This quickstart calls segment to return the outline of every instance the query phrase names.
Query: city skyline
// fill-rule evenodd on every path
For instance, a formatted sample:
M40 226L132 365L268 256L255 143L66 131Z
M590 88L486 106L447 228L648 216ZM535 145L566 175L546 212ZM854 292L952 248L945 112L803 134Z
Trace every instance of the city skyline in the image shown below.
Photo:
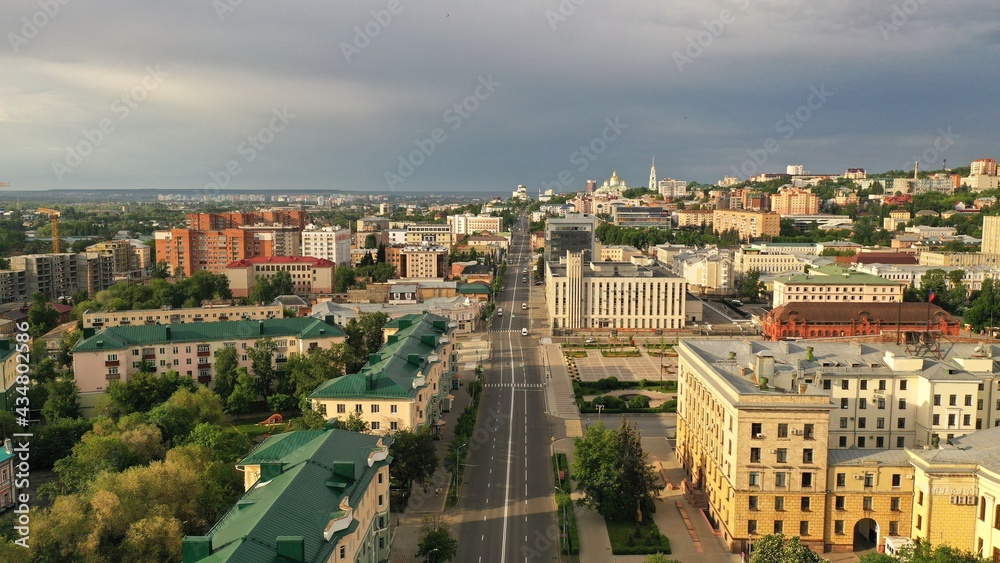
M644 185L653 156L660 176L711 183L725 176L783 172L787 164L802 164L813 173L840 174L849 166L875 170L940 168L945 158L952 167L998 155L984 115L991 115L1000 27L982 15L993 5L984 0L957 6L918 2L757 2L741 0L659 7L632 2L608 6L579 2L424 5L395 0L359 6L260 6L229 0L150 7L115 1L86 11L69 2L12 1L0 55L10 79L0 86L1 179L17 190L126 188L228 190L268 189L373 191L503 192L523 183L530 190L578 191L588 179L605 180L615 168L628 185Z

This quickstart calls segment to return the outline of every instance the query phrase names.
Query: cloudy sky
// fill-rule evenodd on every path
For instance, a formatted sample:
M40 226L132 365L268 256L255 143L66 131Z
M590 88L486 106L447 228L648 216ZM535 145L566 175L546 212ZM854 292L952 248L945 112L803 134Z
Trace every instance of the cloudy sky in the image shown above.
M782 172L789 163L817 173L841 173L850 166L876 171L911 167L916 158L924 169L965 165L974 158L999 157L997 93L1000 82L1000 10L996 0L933 1L927 0L684 0L671 2L572 0L379 0L366 2L223 0L4 0L0 26L0 175L14 189L82 188L331 189L377 191L507 191L518 185L579 190L587 179L606 179L615 168L629 185L645 185L654 155L659 176L706 182L758 172Z

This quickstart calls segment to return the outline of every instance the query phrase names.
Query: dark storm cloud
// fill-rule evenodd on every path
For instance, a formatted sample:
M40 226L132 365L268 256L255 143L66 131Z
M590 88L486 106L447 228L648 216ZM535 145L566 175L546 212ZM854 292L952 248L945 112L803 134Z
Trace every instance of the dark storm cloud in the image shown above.
M229 175L225 188L283 187L370 190L508 190L521 182L534 190L570 169L577 189L587 179L605 179L614 168L631 185L645 185L652 155L660 175L707 182L733 173L771 138L780 145L759 168L774 173L792 162L821 173L859 166L874 171L903 167L948 127L959 137L943 156L954 166L997 155L994 115L998 50L995 1L859 0L674 2L564 0L495 2L388 0L352 4L315 1L280 3L229 0L145 1L16 0L6 2L0 29L0 61L6 77L0 84L0 176L21 189L60 187L199 188ZM598 142L609 118L629 125L612 141ZM833 93L823 103L802 112L817 87ZM593 143L604 150L582 160L573 156ZM276 111L295 115L287 124L272 122ZM239 172L225 172L234 161Z

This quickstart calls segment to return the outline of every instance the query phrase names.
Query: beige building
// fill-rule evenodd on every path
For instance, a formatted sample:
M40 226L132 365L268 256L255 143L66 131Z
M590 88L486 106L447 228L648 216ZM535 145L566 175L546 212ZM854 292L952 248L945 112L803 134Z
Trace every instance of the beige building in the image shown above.
M149 266L150 248L144 244L134 245L130 240L113 240L109 241L103 241L90 246L86 247L87 252L105 253L111 257L114 275L121 275L144 269Z
M600 253L599 257L600 261L625 262L630 262L633 256L639 256L643 253L632 246L624 245L613 245L609 246L600 246Z
M175 324L195 322L208 322L246 320L260 320L283 317L283 311L281 305L261 305L259 306L205 306L198 308L158 309L116 311L88 311L83 314L83 328L101 329L119 326L131 326L153 324Z
M63 296L71 296L78 291L86 291L92 299L98 292L108 288L114 283L114 266L112 257L108 254L95 252L78 253L40 254L14 256L10 258L10 269L25 271L25 291L29 297L36 292L40 292L53 301Z
M883 228L888 231L896 231L899 225L907 225L912 219L911 212L903 210L894 210L889 212L889 217L883 218Z
M985 254L996 255L1000 255L1000 216L994 215L992 216L983 216L983 227L981 252Z
M501 232L503 229L502 224L503 218L484 215L476 215L466 214L464 215L451 215L447 217L447 222L453 234L458 238L485 231L491 233Z
M447 246L416 245L399 248L399 264L397 268L397 273L400 279L422 279L443 278L448 275L448 268L449 252Z
M834 303L847 301L860 302L894 302L902 300L906 282L886 279L881 277L832 266L811 269L808 274L795 274L776 278L773 283L773 306L777 307L793 301L820 301Z
M309 397L313 409L329 419L345 420L351 413L358 412L374 433L378 433L425 428L439 431L441 410L450 410L450 398L451 380L457 370L457 361L450 320L431 314L412 314L393 320L386 324L384 331L386 343L377 353L370 355L369 360L359 372L328 380L317 388Z
M700 210L694 209L692 210L679 210L676 212L677 224L678 228L711 226L713 219L713 210Z
M755 270L762 273L777 274L792 272L804 272L804 262L795 255L763 250L757 247L752 247L743 246L733 254L733 269L736 274L742 275Z
M734 230L738 232L740 240L780 235L780 215L772 212L729 210L714 210L712 220L713 230L716 234Z
M334 263L326 259L298 256L272 256L245 259L236 261L228 265L223 271L229 280L229 285L233 297L249 297L259 276L268 279L274 277L278 272L287 271L291 277L294 293L298 295L329 294L334 293Z
M320 227L310 224L301 232L301 252L303 256L326 259L338 266L350 265L351 259L351 243L353 236L349 229L329 226Z
M672 271L684 278L687 283L688 290L697 295L731 295L735 290L735 280L733 260L728 251L711 250L706 252L684 253L675 256L672 263Z
M27 272L24 270L0 270L0 304L26 300L30 297L27 291Z
M452 238L451 227L447 225L429 224L408 224L406 227L405 241L407 245L423 245L423 244L449 247L452 242Z
M383 217L364 217L356 220L356 232L361 233L367 233L376 232L388 229L390 226L390 222L389 218Z
M982 252L978 253L960 252L921 252L918 259L920 265L936 267L940 268L949 267L982 266L1000 266L1000 249L997 254ZM988 216L984 218L984 233L983 246L987 247L986 238L986 219L990 219Z
M545 278L546 305L549 320L553 329L608 329L645 330L682 329L685 324L685 298L686 284L683 278L677 277L660 268L617 262L585 262L582 252L568 252L565 263L545 262Z
M705 506L734 553L747 549L752 536L779 532L798 536L816 551L849 551L857 543L879 545L915 537L991 555L1000 538L1000 511L995 510L1000 474L993 471L1000 421L1000 404L995 396L998 380L994 365L998 353L989 345L945 343L938 354L911 355L905 346L810 341L788 342L739 342L687 340L679 344L677 455L689 476L694 499ZM979 495L989 486L995 493Z
M816 194L812 193L811 189L805 189L795 187L781 189L776 193L771 196L771 211L783 215L814 215L820 213L820 197Z

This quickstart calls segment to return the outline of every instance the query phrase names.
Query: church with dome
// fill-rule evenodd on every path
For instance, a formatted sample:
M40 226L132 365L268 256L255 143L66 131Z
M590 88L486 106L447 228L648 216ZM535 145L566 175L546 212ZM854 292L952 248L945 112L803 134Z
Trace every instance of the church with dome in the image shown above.
M627 189L626 183L619 178L615 169L610 180L605 181L601 187L596 192L611 194L620 196L623 191Z

